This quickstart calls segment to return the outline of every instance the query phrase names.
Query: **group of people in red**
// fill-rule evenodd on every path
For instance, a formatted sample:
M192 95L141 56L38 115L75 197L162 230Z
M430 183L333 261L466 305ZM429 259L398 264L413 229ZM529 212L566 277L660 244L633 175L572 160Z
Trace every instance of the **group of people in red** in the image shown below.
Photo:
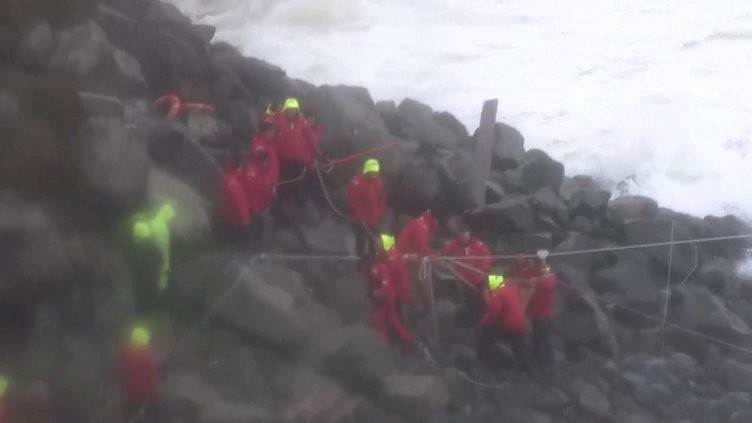
M311 194L311 185L316 182L312 176L315 166L321 129L313 119L308 118L301 113L298 99L287 98L279 111L269 109L265 114L258 133L251 142L248 152L244 155L233 150L224 170L221 191L221 220L226 229L236 232L240 229L249 228L254 231L261 230L257 217L264 213L278 196L277 188L280 181L301 179L289 185L285 194L301 206Z

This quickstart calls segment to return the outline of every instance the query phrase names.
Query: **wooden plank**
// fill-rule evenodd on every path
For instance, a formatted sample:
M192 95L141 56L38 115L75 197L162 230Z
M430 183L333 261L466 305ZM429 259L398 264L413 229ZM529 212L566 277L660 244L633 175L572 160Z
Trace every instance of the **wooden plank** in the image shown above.
M486 182L489 177L495 139L495 127L498 104L498 99L485 101L482 110L475 155L476 169L473 187L473 198L478 206L485 205Z

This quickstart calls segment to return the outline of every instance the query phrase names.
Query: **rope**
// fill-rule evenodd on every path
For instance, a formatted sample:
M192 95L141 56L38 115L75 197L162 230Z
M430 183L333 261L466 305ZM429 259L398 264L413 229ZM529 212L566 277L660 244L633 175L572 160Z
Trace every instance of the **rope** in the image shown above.
M301 181L304 177L306 173L306 169L304 168L301 173L298 177L282 181L279 181L276 185L277 187L297 182Z
M665 298L663 312L663 319L661 327L661 342L660 353L661 357L664 357L665 338L665 330L669 304L672 291L671 288L671 278L673 261L674 237L675 223L672 221L671 227L670 238L671 244L669 248L667 279L665 291Z
M356 153L351 155L336 159L328 160L328 164L333 166L339 164L354 160L362 157L368 155L395 147L397 145L396 141L391 143L379 146Z
M682 286L692 275L696 270L699 264L699 260L698 247L695 245L693 245L694 249L694 264L693 268L682 281L676 286Z
M439 345L439 335L438 322L435 309L436 307L435 297L432 274L431 261L430 257L423 257L419 266L418 275L419 280L428 284L431 306L432 321L436 345Z
M342 218L346 220L350 220L350 218L347 214L343 212L337 207L332 199L321 174L320 167L318 162L314 162L315 167L317 176L323 192L324 196L333 212Z

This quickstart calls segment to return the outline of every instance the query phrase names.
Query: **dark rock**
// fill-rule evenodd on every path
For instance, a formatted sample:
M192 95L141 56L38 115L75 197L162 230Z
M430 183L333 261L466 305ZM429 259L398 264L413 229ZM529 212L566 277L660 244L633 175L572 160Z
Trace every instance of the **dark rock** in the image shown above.
M49 66L54 70L80 78L87 76L96 68L103 65L110 53L110 47L105 33L96 23L90 23L57 33L57 47L51 57Z
M473 211L470 217L474 225L480 226L493 231L502 233L511 232L527 232L532 230L535 226L532 210L528 202L528 198L520 195L509 195L497 203L486 206Z
M10 60L16 50L19 36L17 32L13 28L7 27L9 26L0 25L0 60Z
M570 229L581 233L587 235L592 235L594 231L596 226L594 221L582 215L578 215L571 221L570 225Z
M655 217L658 212L658 206L656 201L650 198L639 196L624 196L613 199L608 205L610 219L620 226L635 220L648 219Z
M600 294L611 293L618 295L620 299L619 303L628 307L654 314L661 299L657 286L659 281L655 280L653 274L649 271L648 258L640 253L621 253L615 266L596 272L592 280L593 289ZM632 323L653 324L652 320L645 322L639 315L627 311L617 314L625 322Z
M501 200L506 194L504 188L498 183L492 180L488 180L486 183L486 203L488 204L497 202Z
M560 163L553 160L543 151L537 149L533 149L526 152L523 158L521 169L521 183L526 192L533 193L545 187L548 187L555 191L559 191L564 175L564 166Z
M449 391L447 385L439 378L432 376L419 376L400 374L386 376L383 378L384 396L387 406L393 409L398 414L417 421L422 421L445 407L449 401Z
M170 225L172 237L188 245L199 243L210 236L210 215L211 211L209 203L199 195L189 186L169 173L157 168L152 168L148 173L148 179L147 192L149 200L154 204L164 200L169 200L176 212L175 216Z
M324 304L333 309L345 324L352 324L362 319L364 315L364 311L370 307L367 294L367 283L361 272L348 272L336 278L332 278L333 269L322 269L323 277L319 284L319 289L322 293L322 300Z
M533 194L530 198L531 204L538 212L547 214L553 217L560 216L566 213L567 206L563 203L552 189L548 187L544 187Z
M434 119L442 126L448 129L457 136L459 140L466 140L470 137L466 127L453 115L450 113L445 111L443 112L435 113Z
M109 119L93 118L86 121L82 128L76 144L76 162L81 183L87 195L86 200L92 203L114 211L122 211L134 207L144 200L147 186L147 180L151 164L144 145L136 140L131 132L119 120Z
M558 191L559 196L565 203L569 204L573 199L575 194L579 191L580 187L578 183L573 179L568 177L564 177Z
M594 249L606 246L581 233L577 232L569 232L563 241L558 244L553 250L555 252L565 252ZM568 256L552 258L552 263L557 264L567 264L573 267L585 271L589 273L593 265L595 255L591 254L578 254Z
M734 269L734 264L729 260L718 257L708 262L702 264L697 274L697 280L703 285L707 287L710 291L716 295L726 295L731 296L738 291L738 282Z
M0 92L0 137L5 140L12 137L18 124L19 116L19 106L18 102L15 98L4 92ZM4 147L0 146L0 150Z
M53 36L52 31L49 25L46 21L42 21L31 28L21 40L18 49L18 55L21 62L27 67L34 70L43 68L46 64L53 45Z
M728 389L732 391L739 391L747 393L752 393L752 366L732 359L726 359L721 367L721 376L723 385Z
M735 413L731 416L731 418L730 423L743 423L747 422L752 421L752 412L748 411L740 411Z
M443 195L450 213L460 214L468 210L479 206L471 196L474 180L475 163L474 157L470 152L462 150L457 150L450 154L442 154L436 161L441 176Z
M521 178L521 171L518 169L508 169L501 173L500 183L504 190L510 193L525 194L526 192L522 185Z
M601 218L605 213L611 194L609 191L597 189L598 190L582 189L575 192L572 199L569 203L570 212L579 213L592 218Z
M216 27L211 25L203 24L193 24L192 26L193 32L201 41L207 44L211 42L214 37L216 33Z
M118 118L122 118L124 115L124 105L118 98L89 92L80 92L79 96L83 105L87 115L95 117Z
M142 87L145 83L145 79L142 73L139 62L129 54L119 49L113 49L112 54L115 66L115 71L119 81L124 84L125 88Z
M391 134L398 137L404 137L404 131L407 125L405 118L400 114L396 104L394 101L380 101L376 103L376 108L384 121Z
M430 107L426 105L411 99L404 99L398 107L399 111L406 119L408 125L406 129L407 138L413 140L417 141L422 144L427 144L433 146L452 149L456 148L458 141L458 137L449 129L443 126L435 120L433 111Z
M498 254L535 254L537 251L551 248L553 243L553 238L551 233L547 232L539 232L535 233L526 233L505 235L499 239L499 243L493 251Z
M397 183L395 187L394 198L397 205L398 203L398 211L404 213L419 213L427 209L436 210L442 210L446 209L443 196L440 171L433 165L425 161L421 160L403 169L397 179Z
M722 217L713 217L709 216L704 219L707 225L707 230L706 237L719 237L739 235L752 234L752 229L746 224L734 216L729 215ZM752 241L749 238L745 239L731 240L703 243L701 249L710 254L716 255L733 260L739 260L743 258L745 253L745 249L752 247Z
M523 161L525 153L524 144L524 138L520 132L515 128L503 123L497 122L495 126L496 141L493 152L494 155L493 168L502 171L517 168Z
M625 224L623 230L626 244L635 245L666 242L671 241L672 223L674 226L673 239L677 241L691 239L686 227L678 223L659 219L645 219L641 220L635 220ZM671 283L679 283L688 276L695 266L695 249L690 245L685 244L681 245L674 245L673 249L668 246L647 248L643 250L651 257L658 267L659 271L666 272L671 261L672 270ZM669 259L669 252L673 253Z
M611 417L610 410L611 412L611 405L609 400L605 393L600 389L593 385L585 385L581 390L578 397L580 406L586 411L595 416L601 418L607 418Z
M331 216L327 216L322 222L311 225L304 225L301 229L305 243L309 246L309 251L317 253L326 253L335 254L348 252L345 243L347 238L351 237L351 227L341 220Z

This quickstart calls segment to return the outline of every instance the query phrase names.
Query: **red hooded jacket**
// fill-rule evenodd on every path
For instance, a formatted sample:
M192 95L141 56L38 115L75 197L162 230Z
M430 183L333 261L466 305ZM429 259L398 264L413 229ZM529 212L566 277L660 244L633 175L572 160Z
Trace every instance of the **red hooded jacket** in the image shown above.
M358 173L351 180L348 187L348 195L350 214L353 220L362 222L371 227L377 225L383 216L385 211L385 197L383 187L383 180L379 175L369 176Z
M250 217L254 217L264 212L269 205L275 199L275 182L268 171L264 172L262 167L254 163L249 163L243 171L242 180L245 195L247 199Z
M273 139L270 139L260 134L254 137L251 143L249 153L250 162L254 164L259 164L261 155L265 155L268 159L268 164L265 170L271 180L276 184L279 179L280 166L279 163L279 156Z
M121 350L121 376L124 390L129 401L140 403L150 400L156 396L158 390L157 383L157 375L156 366L148 347L135 347L128 345Z
M515 283L506 282L506 284L498 288L492 292L487 292L484 296L487 308L486 312L480 322L480 326L486 326L495 325L506 334L511 335L519 336L524 334L526 330L526 320L524 312L524 307L521 288Z
M462 263L480 270L486 272L490 269L492 262L490 249L481 241L473 236L471 238L466 246L460 239L454 239L447 241L442 249L442 253L449 256L462 257L482 257L475 259L461 260ZM458 264L455 264L455 271L467 281L477 286L483 284L487 278L485 274L469 269Z
M401 252L397 248L393 248L389 251L385 253L382 249L381 256L382 260L389 269L393 285L394 283L396 294L396 300L399 302L405 302L409 300L410 296L410 287L409 280Z
M391 331L398 335L403 341L412 342L413 338L411 334L405 327L400 320L396 310L397 289L393 282L390 270L386 264L376 260L369 268L368 279L370 295L374 303L374 306L371 313L371 321L376 331L388 342L391 340Z
M250 217L250 211L245 190L241 181L242 177L241 171L228 167L223 176L221 194L221 216L224 223L228 226L233 227L244 226L249 223Z
M396 248L404 254L410 254L431 255L433 252L429 240L431 233L437 229L438 223L434 217L427 213L426 213L412 220L403 228L398 237Z
M290 120L284 113L280 113L275 117L277 128L277 142L279 158L284 160L303 163L311 169L316 154L318 150L318 137L314 134L305 118L299 114Z
M543 274L540 279L535 285L528 303L527 314L533 320L543 320L552 317L553 307L554 295L558 281L555 273L549 271Z

